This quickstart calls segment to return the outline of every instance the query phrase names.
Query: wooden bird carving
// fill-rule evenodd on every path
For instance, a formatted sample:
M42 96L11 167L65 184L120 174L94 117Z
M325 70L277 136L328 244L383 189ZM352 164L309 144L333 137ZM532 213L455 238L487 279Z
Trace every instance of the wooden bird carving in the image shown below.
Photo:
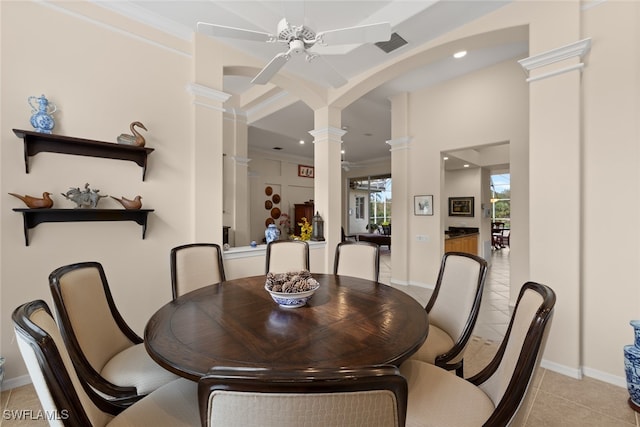
M125 209L140 209L142 205L141 201L142 197L138 195L132 200L128 199L124 197L118 198L111 196L114 200L118 201Z
M53 201L50 196L50 192L44 192L41 199L39 198L27 195L22 196L18 194L12 193L7 193L23 201L28 208L37 209L51 208L53 205Z
M145 143L146 143L145 138L134 128L137 126L145 130L147 130L145 126L139 121L135 121L130 124L130 129L132 133L131 135L122 133L119 137L118 135L117 141L119 144L134 145L140 147L144 147Z

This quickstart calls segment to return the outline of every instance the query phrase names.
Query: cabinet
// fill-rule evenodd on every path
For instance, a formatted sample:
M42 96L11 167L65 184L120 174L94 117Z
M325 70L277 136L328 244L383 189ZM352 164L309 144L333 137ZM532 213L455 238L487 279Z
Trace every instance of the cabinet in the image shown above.
M48 152L95 157L107 158L119 160L133 161L142 168L142 180L144 181L146 172L147 162L147 155L155 150L150 148L84 139L17 129L12 129L17 137L23 139L24 149L24 154L25 172L29 174L29 157L37 154L41 152Z
M301 227L297 224L302 222L302 218L305 217L310 224L314 215L314 203L305 203L303 204L294 204L294 219L295 223L294 228L294 234L299 236L301 233Z
M477 233L472 235L469 235L452 237L445 239L445 252L461 252L476 255L478 254L478 237Z

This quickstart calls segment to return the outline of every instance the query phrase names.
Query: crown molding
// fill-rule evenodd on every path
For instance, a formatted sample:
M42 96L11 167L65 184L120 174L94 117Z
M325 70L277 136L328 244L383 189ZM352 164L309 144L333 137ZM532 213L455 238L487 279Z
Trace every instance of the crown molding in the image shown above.
M189 83L186 87L187 91L193 95L205 98L223 103L227 101L232 95L206 86L195 83Z
M89 2L139 22L176 37L187 41L191 41L193 32L191 28L177 23L173 21L154 14L150 13L148 9L138 6L129 1L109 1L89 0Z
M582 40L529 57L518 61L528 77L531 71L537 68L543 67L575 57L581 58L588 53L591 47L591 38L587 38ZM539 80L574 70L580 70L584 68L584 63L580 62L579 64L575 64L570 66L528 78L527 82Z

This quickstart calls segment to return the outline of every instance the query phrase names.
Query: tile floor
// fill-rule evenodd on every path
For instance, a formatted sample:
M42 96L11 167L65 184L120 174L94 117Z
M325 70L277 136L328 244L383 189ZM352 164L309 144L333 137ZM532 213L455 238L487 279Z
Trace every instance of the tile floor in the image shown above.
M640 417L626 405L628 396L626 389L588 378L577 380L540 368L533 382L531 408L524 427L618 427L633 426L640 427ZM465 358L465 375L469 376L476 372L491 359L506 329L510 314L508 305L509 261L509 249L494 251L491 267L488 274L480 313L473 337ZM37 419L41 407L32 385L28 385L4 391L0 395L0 405L3 411L0 420L0 427L35 426L47 426L46 420ZM397 286L418 300L424 306L427 302L431 291L414 286ZM390 284L390 256L388 251L383 251L381 258L380 280L384 283Z

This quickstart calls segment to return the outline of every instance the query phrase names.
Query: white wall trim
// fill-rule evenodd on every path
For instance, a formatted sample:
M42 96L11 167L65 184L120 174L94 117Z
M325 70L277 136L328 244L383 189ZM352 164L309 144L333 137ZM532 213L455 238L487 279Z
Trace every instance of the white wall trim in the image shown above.
M327 128L315 129L308 132L314 137L313 143L324 141L329 141L342 143L341 137L346 134L345 130L333 127L325 127Z
M591 38L587 38L582 40L532 56L518 61L528 76L530 75L531 70L538 68L543 67L575 57L581 58L588 53L591 47ZM582 70L585 64L581 62L577 64L528 78L527 82L539 80L575 70Z
M413 138L409 137L400 137L402 138L397 138L385 141L391 147L389 151L394 152L392 151L403 150L407 150L410 148L410 144Z
M248 166L248 165L251 160L250 158L237 156L231 156L230 158L234 160L236 164L236 165L241 166Z
M190 41L193 33L192 29L184 25L178 24L174 21L165 18L155 14L150 13L148 9L138 6L131 2L121 1L105 1L89 0L91 3L125 16L161 31L172 35L183 40Z
M285 91L281 91L275 95L266 99L263 101L248 109L247 109L245 113L249 121L253 121L252 117L262 110L276 103L282 99L290 95Z
M628 387L627 386L626 378L614 375L587 367L583 367L583 371L585 376L592 378L614 385L624 388Z
M32 383L31 377L28 374L9 379L5 379L2 384L2 390L4 391L9 390L26 385Z
M186 87L187 91L193 95L205 98L223 103L227 101L232 95L197 83L189 83Z
M544 368L561 374L575 379L582 379L583 375L582 369L578 368L573 368L543 359L542 358L540 366Z
M64 8L49 1L40 0L36 0L36 3L48 7L57 11L90 23L99 27L108 29L109 30L143 42L188 58L192 57L191 53L186 52L173 48L167 46L150 39L143 37L122 29L88 17ZM102 3L93 2L97 4L103 7ZM115 3L122 3L120 2L112 2Z

